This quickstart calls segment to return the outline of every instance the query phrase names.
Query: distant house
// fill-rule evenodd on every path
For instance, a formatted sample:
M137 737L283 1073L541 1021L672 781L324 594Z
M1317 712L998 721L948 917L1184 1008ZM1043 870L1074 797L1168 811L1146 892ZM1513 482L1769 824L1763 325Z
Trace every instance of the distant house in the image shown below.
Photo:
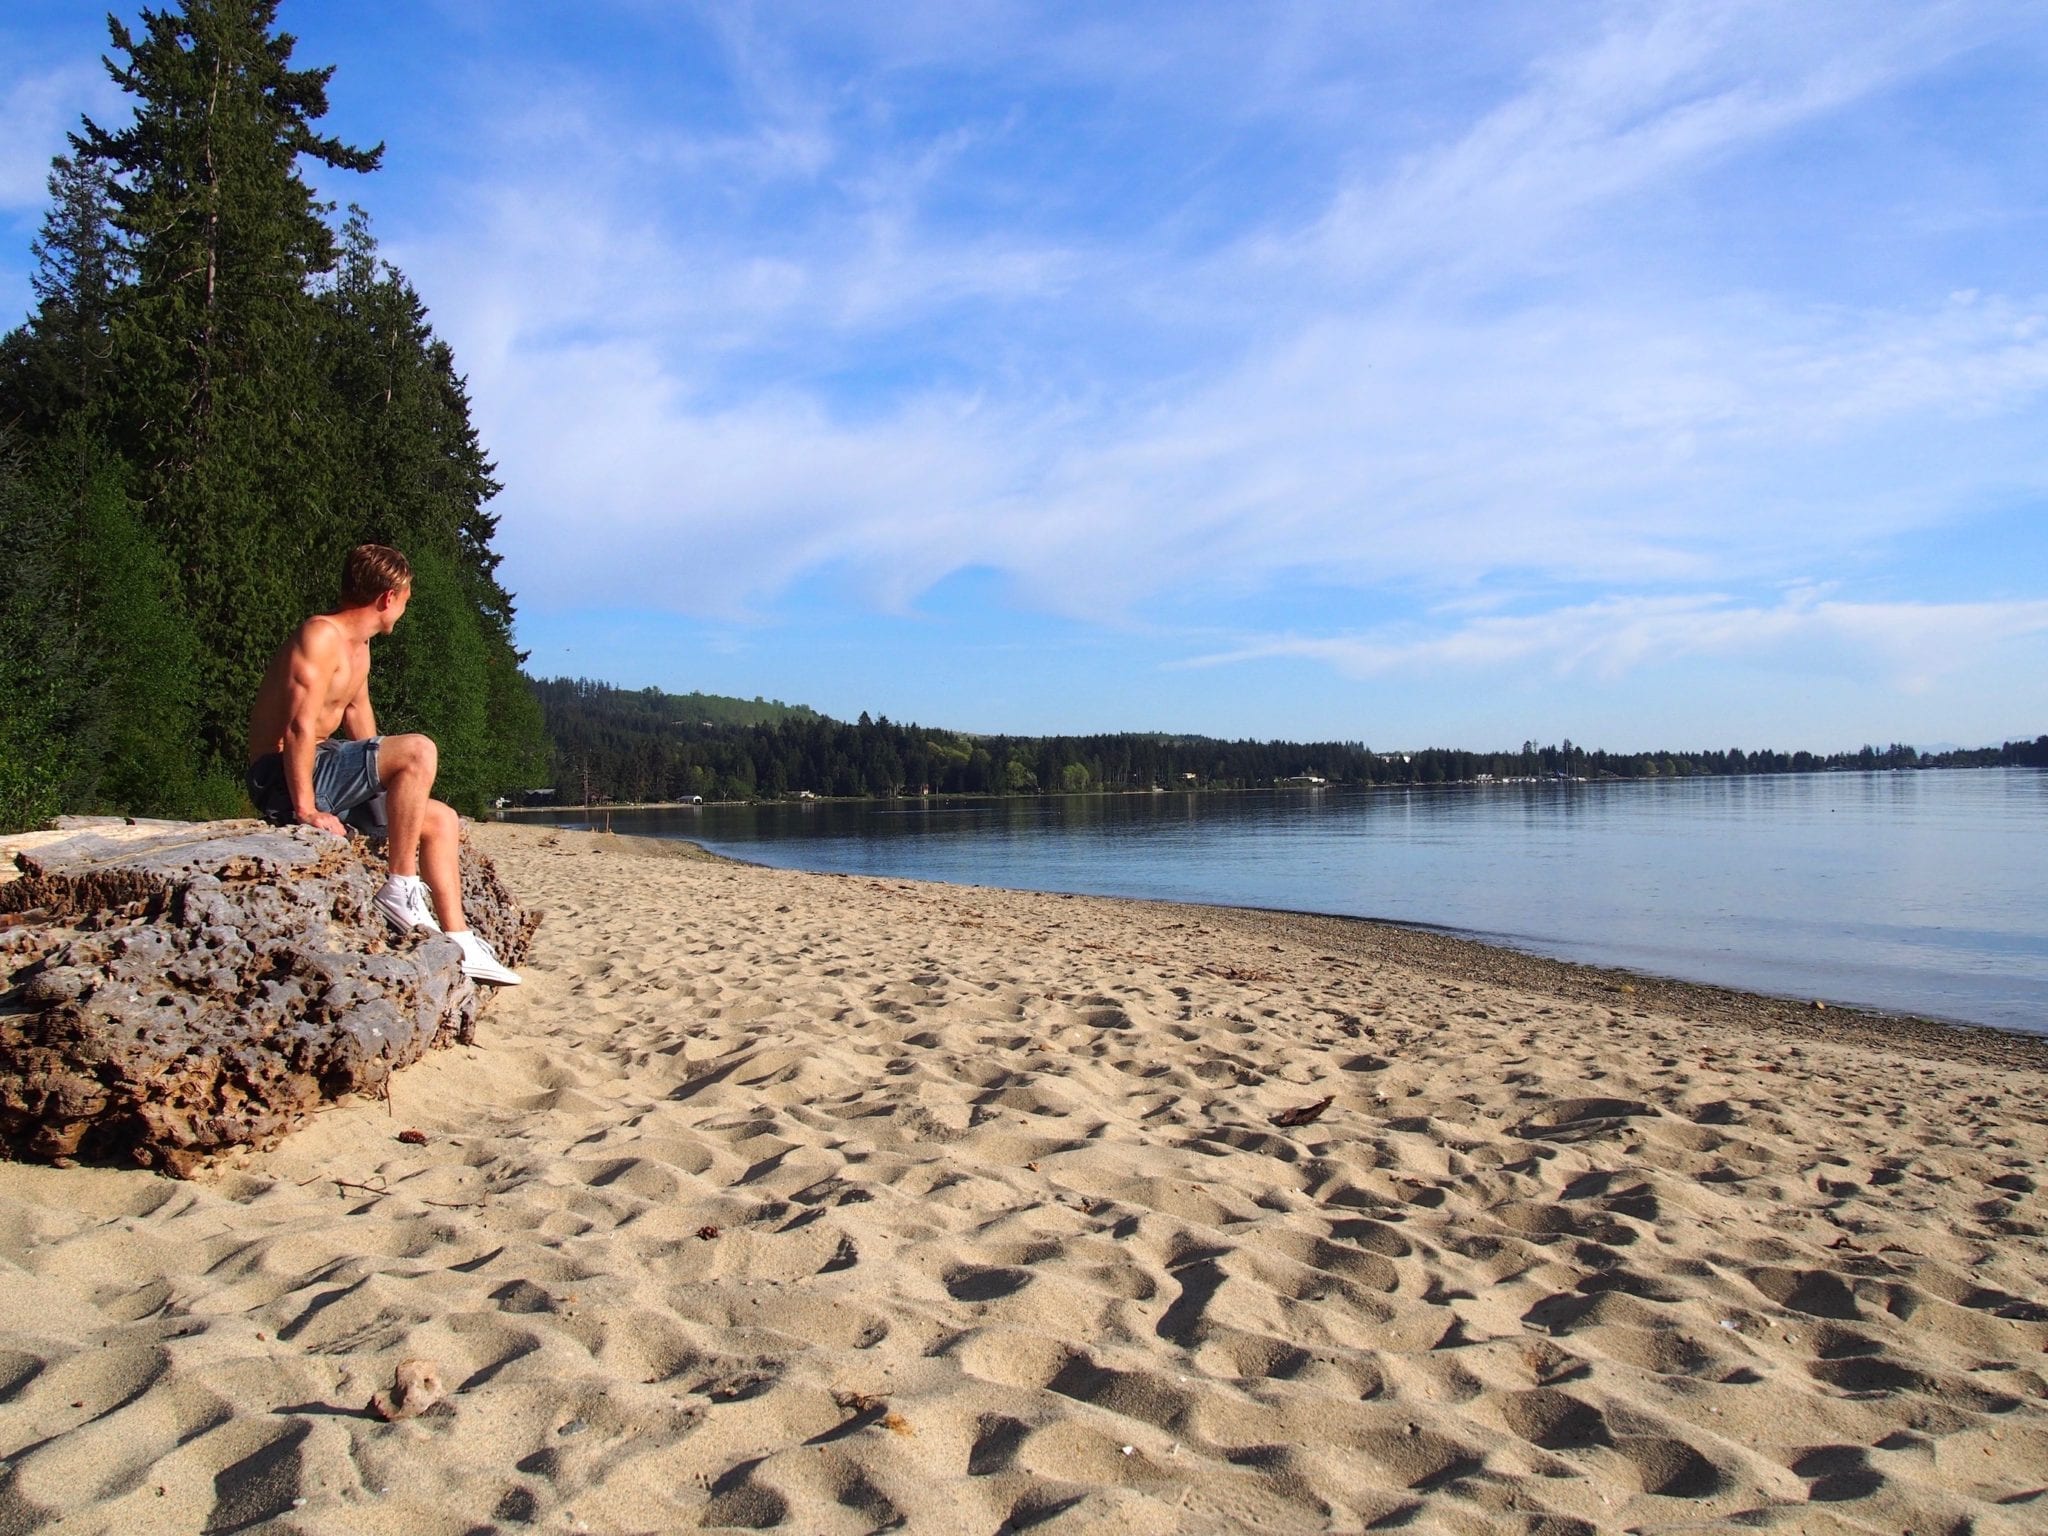
M1311 774L1302 774L1279 779L1275 782L1282 787L1323 787L1328 781L1322 776Z

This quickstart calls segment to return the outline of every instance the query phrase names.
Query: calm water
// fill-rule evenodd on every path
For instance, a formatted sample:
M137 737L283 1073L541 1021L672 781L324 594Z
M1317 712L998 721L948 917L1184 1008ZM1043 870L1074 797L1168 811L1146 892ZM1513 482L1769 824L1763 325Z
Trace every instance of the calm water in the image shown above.
M778 867L1367 916L1449 928L1544 954L1761 991L2048 1032L2048 774L2030 768L1403 791L1077 797L928 804L809 804L611 813L615 831L689 838L733 856Z

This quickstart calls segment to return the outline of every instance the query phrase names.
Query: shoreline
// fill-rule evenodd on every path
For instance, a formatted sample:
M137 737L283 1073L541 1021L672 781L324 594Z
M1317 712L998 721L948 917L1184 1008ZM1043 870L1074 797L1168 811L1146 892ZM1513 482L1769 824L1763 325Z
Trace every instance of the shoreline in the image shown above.
M1902 1050L1944 1061L1957 1058L2048 1071L2048 1035L1996 1025L1893 1012L1829 1000L1822 1002L1548 956L1452 930L1342 914L1312 914L1280 909L1222 907L1206 909L1274 923L1298 937L1317 934L1338 945L1357 928L1387 937L1365 947L1399 956L1404 963L1434 967L1462 979L1540 989L1562 999L1594 1003L1624 996L1638 1006L1685 1013L1706 1021L1887 1050Z
M522 901L546 912L520 986L488 1001L473 1045L432 1052L376 1098L340 1102L268 1150L225 1159L184 1184L134 1170L0 1164L0 1519L49 1531L276 1529L326 1536L508 1529L639 1531L771 1526L817 1532L1309 1533L1391 1527L1586 1536L1627 1529L1946 1530L2025 1536L2048 1503L2047 1071L2010 1036L1949 1050L1953 1030L1901 1039L1871 1020L1782 1018L1741 993L1622 977L1432 932L1359 921L743 866L676 841L486 823L468 831ZM390 1424L363 1407L408 1360L430 1363L444 1396L420 1416Z
M1882 1046L1911 1042L1918 1053L1942 1059L1959 1051L1974 1060L2048 1069L2048 1035L1997 1024L1888 1010L1834 999L1812 999L1550 956L1452 928L1391 918L1246 906L1178 902L1167 898L1036 891L1031 889L819 871L793 871L846 879L878 878L962 890L1005 890L1246 917L1288 925L1342 946L1355 928L1377 935L1406 935L1369 946L1376 953L1453 968L1465 979L1541 987L1577 1001L1600 1000L1613 993L1747 1027L1773 1028L1810 1038L1848 1040L1862 1037ZM690 849L689 857L766 870L786 868L714 851L686 838L556 827L606 840L624 852L653 852L674 846Z

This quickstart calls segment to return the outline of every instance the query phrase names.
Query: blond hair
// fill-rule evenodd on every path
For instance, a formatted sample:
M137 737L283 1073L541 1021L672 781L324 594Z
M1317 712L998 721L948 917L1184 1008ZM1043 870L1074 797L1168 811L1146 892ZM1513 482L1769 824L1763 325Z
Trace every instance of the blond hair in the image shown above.
M413 575L406 557L396 549L378 544L362 544L352 549L345 559L341 584L341 602L344 607L361 607L373 604L384 592L401 590L410 586Z

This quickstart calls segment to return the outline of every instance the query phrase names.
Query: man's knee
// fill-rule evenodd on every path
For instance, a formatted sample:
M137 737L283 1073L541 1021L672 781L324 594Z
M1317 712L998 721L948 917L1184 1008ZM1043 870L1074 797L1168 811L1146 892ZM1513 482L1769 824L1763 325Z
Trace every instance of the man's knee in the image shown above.
M442 802L430 800L425 808L423 827L430 835L449 838L458 838L460 834L460 822L458 814L448 805Z
M419 733L385 737L379 751L379 776L387 778L411 774L422 774L430 783L438 768L438 748L431 738Z

